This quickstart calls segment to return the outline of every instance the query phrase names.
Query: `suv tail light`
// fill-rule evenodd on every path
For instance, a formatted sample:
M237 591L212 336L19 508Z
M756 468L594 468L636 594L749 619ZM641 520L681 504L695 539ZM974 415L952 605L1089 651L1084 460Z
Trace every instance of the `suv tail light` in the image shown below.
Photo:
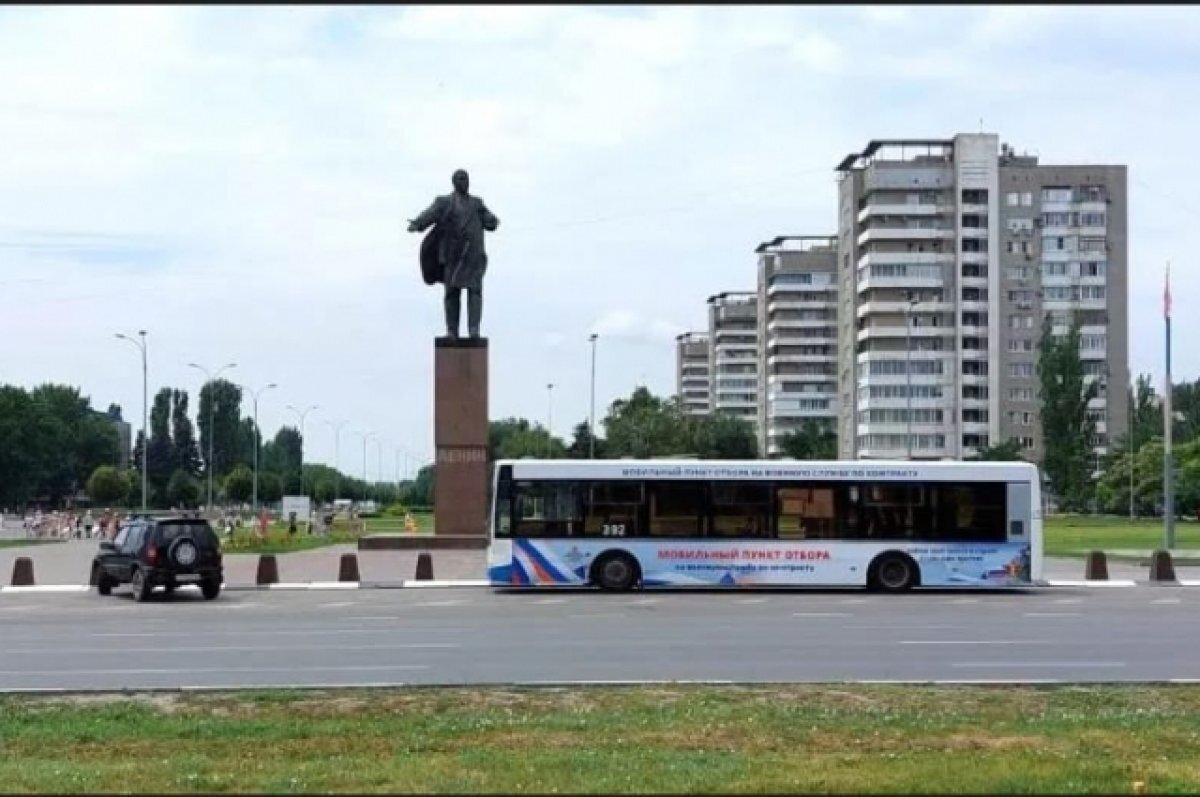
M153 566L157 564L158 554L157 546L152 543L147 547L145 555L146 563Z

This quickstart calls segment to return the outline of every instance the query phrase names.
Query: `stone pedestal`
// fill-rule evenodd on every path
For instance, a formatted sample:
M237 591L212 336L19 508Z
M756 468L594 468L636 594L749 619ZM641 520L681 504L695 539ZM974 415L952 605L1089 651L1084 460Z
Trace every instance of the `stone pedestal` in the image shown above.
M435 382L434 411L436 463L435 468L435 535L482 536L487 534L488 500L487 448L488 444L488 345L486 339L442 338L435 339Z

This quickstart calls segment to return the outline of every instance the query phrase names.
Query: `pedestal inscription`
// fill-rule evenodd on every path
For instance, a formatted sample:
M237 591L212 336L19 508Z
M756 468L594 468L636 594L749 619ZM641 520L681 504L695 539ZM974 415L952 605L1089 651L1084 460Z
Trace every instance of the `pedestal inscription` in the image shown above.
M435 339L435 384L434 409L436 462L435 467L435 535L485 535L487 530L488 498L487 448L488 442L488 347L486 338L443 338Z

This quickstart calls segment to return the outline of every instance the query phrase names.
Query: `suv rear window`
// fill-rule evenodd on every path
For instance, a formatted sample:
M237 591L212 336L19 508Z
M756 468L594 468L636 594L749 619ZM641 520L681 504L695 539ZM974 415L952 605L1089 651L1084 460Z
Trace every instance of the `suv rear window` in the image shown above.
M191 522L183 522L163 523L160 527L159 536L161 543L168 544L180 537L189 535L203 546L217 548L220 544L208 523L201 521L193 521Z

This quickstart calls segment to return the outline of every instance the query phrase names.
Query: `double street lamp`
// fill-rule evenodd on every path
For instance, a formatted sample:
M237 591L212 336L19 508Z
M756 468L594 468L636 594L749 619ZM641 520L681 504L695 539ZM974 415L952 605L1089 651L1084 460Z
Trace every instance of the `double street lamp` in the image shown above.
M149 445L148 418L147 352L146 337L146 330L139 330L138 334L140 341L121 333L116 333L115 337L129 342L134 345L140 350L142 357L143 383L143 409L141 483L141 507L144 514L147 509L147 491L148 487L147 470L147 453Z
M277 387L277 383L271 383L256 391L251 391L253 403L255 443L254 450L253 500L253 511L257 516L258 508L259 459L261 444L261 437L258 420L258 400L261 393Z
M214 392L210 395L208 429L209 435L208 456L206 462L206 469L208 473L208 495L207 506L210 511L213 505L213 485L214 459L213 436L215 400L216 396ZM188 363L188 366L199 370L206 374L209 383L214 383L217 378L225 371L236 367L236 363L229 363L223 366L214 374L204 367L195 363Z
M595 459L595 432L594 428L595 420L595 365L597 333L591 333L588 339L591 345L591 369L590 392L589 429L589 458Z
M319 405L311 405L302 411L292 405L288 404L287 408L298 416L299 422L301 442L300 463L301 491L301 495L306 495L305 490L305 483L303 469L304 455L303 450L305 430L306 418L309 412L319 408Z
M341 499L340 447L340 434L347 421L343 420L335 422L328 420L324 420L324 423L330 427L335 432L335 468L336 478L335 499Z

